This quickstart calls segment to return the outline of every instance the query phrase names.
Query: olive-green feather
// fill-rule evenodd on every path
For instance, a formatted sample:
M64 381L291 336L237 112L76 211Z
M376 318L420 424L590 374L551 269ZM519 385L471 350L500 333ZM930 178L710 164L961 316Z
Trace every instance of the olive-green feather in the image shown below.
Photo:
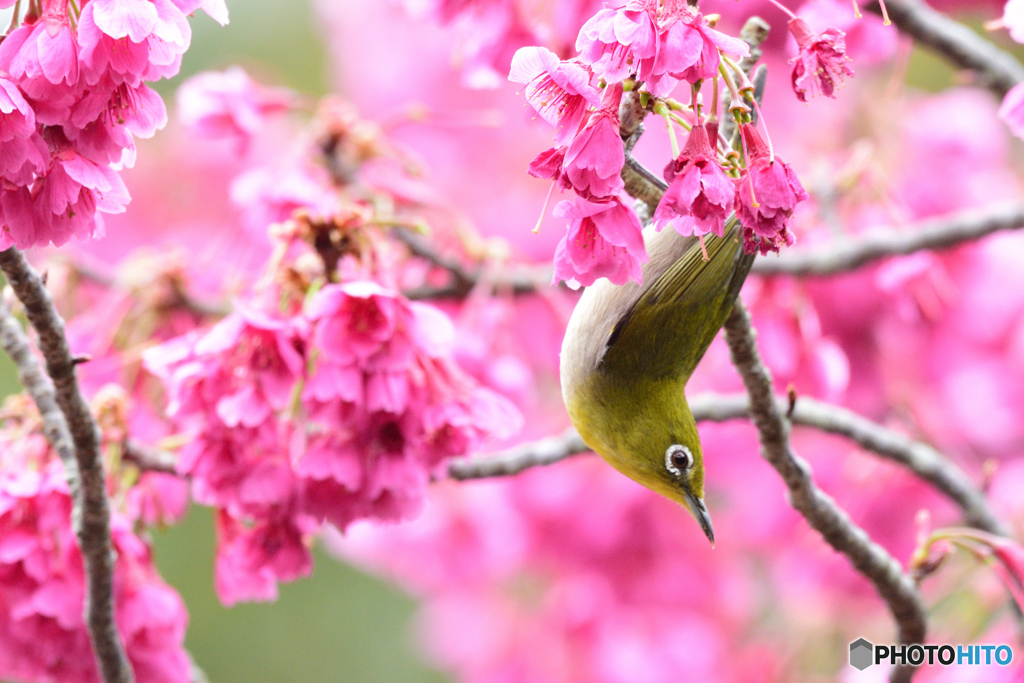
M696 239L683 255L653 282L618 321L609 335L605 352L598 366L598 371L607 378L644 376L653 379L674 379L686 381L724 323L754 260L754 255L743 253L739 223L733 217L727 224L724 238L711 235L704 238L709 260L704 262L699 243Z

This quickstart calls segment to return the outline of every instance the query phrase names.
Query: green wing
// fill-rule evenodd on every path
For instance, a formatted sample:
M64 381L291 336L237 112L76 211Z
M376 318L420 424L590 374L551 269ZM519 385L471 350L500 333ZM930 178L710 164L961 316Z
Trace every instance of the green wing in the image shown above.
M690 376L725 321L754 260L754 255L743 254L739 223L733 217L726 225L725 237L705 236L704 241L710 260L704 261L697 241L654 282L649 285L637 301L617 322L609 337L606 350L598 366L600 372L607 377L631 378L640 375L652 378L678 377L684 380Z

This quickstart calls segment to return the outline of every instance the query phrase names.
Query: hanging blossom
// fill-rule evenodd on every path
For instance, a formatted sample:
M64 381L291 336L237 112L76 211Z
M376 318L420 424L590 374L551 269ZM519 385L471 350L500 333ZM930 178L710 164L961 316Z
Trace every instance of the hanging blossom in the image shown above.
M778 252L781 247L792 245L796 239L788 229L788 223L797 204L809 198L793 170L778 157L774 156L753 124L741 124L740 129L747 152L747 167L736 181L736 213L743 227L744 247L749 254L758 249L763 255L771 251Z
M609 83L617 83L631 77L644 82L646 90L658 97L668 95L681 80L691 83L714 77L720 64L720 52L736 59L749 54L749 46L742 40L728 36L710 27L706 19L683 0L668 0L659 8L657 0L631 0L623 8L603 8L581 28L576 45L581 61L591 66L595 74Z
M100 0L84 3L80 11L66 0L42 0L40 15L26 14L0 45L0 110L5 114L0 136L6 152L0 163L0 175L5 181L0 192L0 248L63 244L72 237L82 240L103 236L102 213L122 213L130 199L117 170L135 163L135 137L148 138L166 124L167 116L162 99L145 83L176 75L192 37L186 15L201 7L223 24L228 20L223 0L136 1Z
M25 397L16 395L4 403L5 420L0 432L0 568L0 678L24 680L57 680L72 683L93 683L99 676L82 610L86 589L83 561L71 523L73 503L62 464L43 434L38 414ZM114 584L115 622L138 683L188 683L191 679L191 664L183 645L188 616L180 596L158 576L149 545L133 532L135 517L115 508L111 521L111 535L114 554ZM108 488L117 492L125 482L120 471L111 473Z
M619 116L618 111L622 96L622 85L614 85L606 88L602 96L599 108L590 114L582 128L577 125L572 138L566 145L558 145L539 154L530 164L529 171L534 177L553 179L560 188L573 190L585 199L598 201L616 196L625 186L620 174L626 160L619 132Z
M574 61L560 61L553 52L541 47L525 47L518 50L513 57L508 80L525 85L524 93L529 103L543 119L557 129L556 146L565 145L577 132L587 117L592 107L597 107L601 101L600 91L595 83L592 71L586 66Z
M608 86L603 95L600 108L592 114L587 124L573 139L566 149L561 171L572 187L580 196L589 199L599 199L615 196L625 188L621 175L625 159L622 142L619 132L619 117L618 110L622 95L622 85Z
M554 283L564 280L572 288L591 285L599 278L607 278L614 284L624 284L630 280L642 282L642 264L648 261L643 239L641 226L636 214L617 197L604 201L590 201L578 198L560 202L553 211L556 217L569 219L568 231L556 248L555 259Z
M195 500L218 508L217 590L222 602L275 599L277 583L306 575L311 571L310 538L323 522L343 529L356 519L403 520L418 513L428 481L450 457L465 455L487 438L508 436L519 428L520 417L509 401L471 381L452 360L454 330L446 315L430 305L409 301L389 284L384 273L374 278L349 254L331 277L338 279L312 291L270 290L254 296L212 329L178 338L146 352L145 366L163 381L168 397L167 414L190 439L179 453L178 471L191 479ZM281 234L288 252L308 251L306 239L318 243L305 226L295 223ZM301 260L289 260L280 267L301 272L311 253ZM350 235L352 245L375 240L368 231ZM358 221L339 217L340 224L358 230Z
M854 71L849 65L849 59L846 54L845 35L840 29L828 28L820 34L814 33L806 22L795 15L788 23L789 29L796 40L799 54L789 62L793 65L791 80L794 91L799 100L805 102L819 93L826 97L833 98L836 90L846 78L854 76Z
M710 141L719 139L717 122L694 126L680 155L666 166L664 176L669 185L654 214L653 224L659 230L666 226L670 226L684 236L714 233L720 237L724 236L724 221L733 208L736 194L735 185L718 162L717 154Z

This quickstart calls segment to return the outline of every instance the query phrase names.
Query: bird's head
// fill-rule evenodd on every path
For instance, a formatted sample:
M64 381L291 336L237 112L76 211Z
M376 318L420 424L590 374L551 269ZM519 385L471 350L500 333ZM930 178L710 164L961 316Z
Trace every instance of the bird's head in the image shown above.
M658 400L657 392L648 392L643 401L627 401L618 405L631 405L633 410L592 410L574 421L585 441L612 466L642 485L684 506L695 519L710 542L714 545L714 534L711 519L704 501L704 469L702 449L694 418L684 397L676 388L666 400Z

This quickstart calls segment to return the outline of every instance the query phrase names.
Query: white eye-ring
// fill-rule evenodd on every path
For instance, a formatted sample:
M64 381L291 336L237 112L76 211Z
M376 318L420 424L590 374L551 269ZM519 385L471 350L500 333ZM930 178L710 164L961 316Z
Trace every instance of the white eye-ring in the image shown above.
M673 474L680 477L694 465L694 459L690 449L683 445L673 444L667 449L665 457L665 464L667 469Z

